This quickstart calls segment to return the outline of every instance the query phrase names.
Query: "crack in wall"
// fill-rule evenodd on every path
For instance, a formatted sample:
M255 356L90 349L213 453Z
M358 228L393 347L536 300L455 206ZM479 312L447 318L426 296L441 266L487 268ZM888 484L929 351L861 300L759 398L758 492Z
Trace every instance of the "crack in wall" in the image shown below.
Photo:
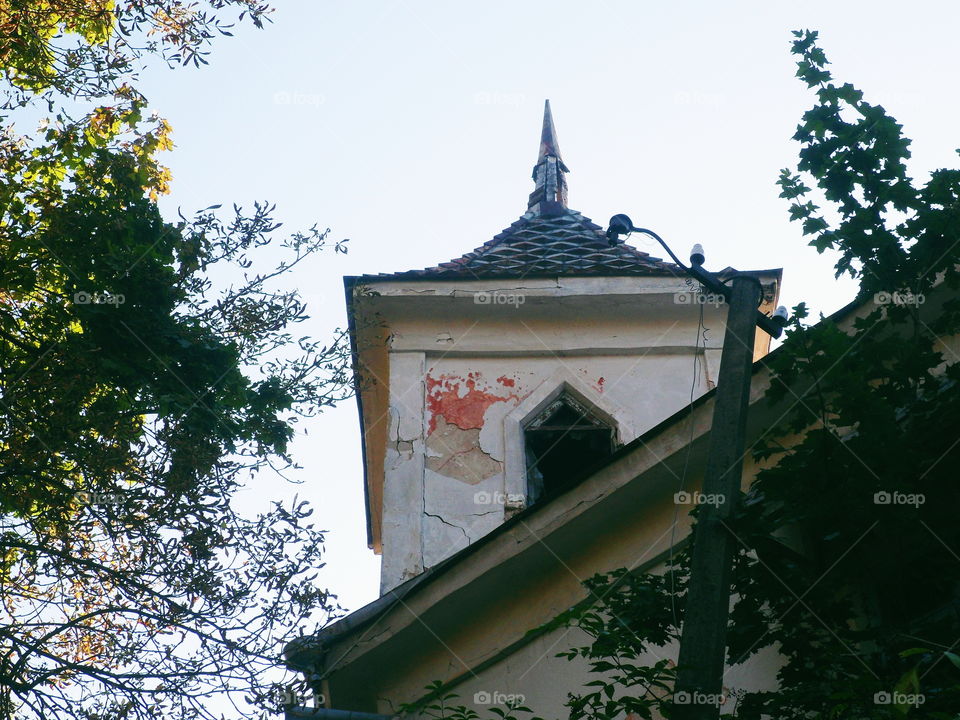
M453 523L449 522L441 516L427 512L424 499L423 516L430 517L440 520L443 524L460 530L468 544L470 543L470 539L465 529L462 527ZM423 554L421 546L421 557Z

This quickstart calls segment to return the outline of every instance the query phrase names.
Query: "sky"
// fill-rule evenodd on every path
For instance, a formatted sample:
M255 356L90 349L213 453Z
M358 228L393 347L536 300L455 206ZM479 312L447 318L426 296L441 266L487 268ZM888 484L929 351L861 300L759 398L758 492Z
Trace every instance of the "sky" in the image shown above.
M953 2L704 2L487 0L472 3L407 0L281 0L266 30L241 27L217 42L205 68L150 69L140 87L174 128L175 149L163 159L173 172L172 193L160 203L168 218L217 203L274 202L285 228L330 227L332 239L350 238L349 255L324 254L294 275L312 316L301 329L321 339L345 323L342 276L419 268L457 257L490 239L524 213L538 147L544 99L549 98L568 175L570 206L603 225L615 213L628 213L636 225L654 229L684 258L693 242L705 245L708 268L783 269L782 304L805 302L817 311L832 312L853 298L854 285L834 279L832 258L807 246L775 184L780 168L795 166L799 145L790 138L813 96L795 76L790 30L816 29L838 80L853 83L900 121L913 143L912 175L920 179L937 167L956 166L960 135L956 29L960 24L960 4ZM303 469L293 475L301 484L288 488L268 477L250 484L241 501L250 510L295 493L314 504L317 525L327 530L327 562L319 578L353 610L377 597L379 561L366 546L358 417L352 399L309 422L291 450ZM635 237L633 243L657 256L658 249Z

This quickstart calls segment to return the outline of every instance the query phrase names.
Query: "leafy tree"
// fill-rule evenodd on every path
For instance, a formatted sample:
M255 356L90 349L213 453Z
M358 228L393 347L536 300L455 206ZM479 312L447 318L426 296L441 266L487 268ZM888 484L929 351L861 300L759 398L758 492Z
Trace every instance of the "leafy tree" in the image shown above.
M729 691L722 714L751 719L957 718L960 710L960 586L960 526L955 522L960 493L951 471L960 459L956 429L960 420L960 358L942 341L960 331L960 169L938 169L921 185L908 176L909 140L882 106L869 104L853 85L835 83L815 32L798 31L792 49L798 57L798 77L816 94L817 104L805 113L794 137L801 145L798 171L783 170L778 181L791 213L817 250L837 252L836 273L858 279L861 317L844 330L830 317L806 325L807 308L798 305L784 345L768 362L774 377L768 398L791 408L779 427L752 451L767 464L741 502L742 511L731 528L741 544L734 565L734 605L729 628L728 663L741 663L764 647L776 646L784 660L776 693ZM629 575L625 570L595 577L587 585L592 598L559 620L580 626L593 641L566 654L587 659L598 678L570 700L571 718L671 715L673 669L669 663L651 663L644 654L678 637L689 565L687 552L681 552L667 577Z
M0 61L8 86L5 91L7 106L25 104L39 96L48 98L55 94L67 97L99 98L109 95L122 87L133 85L141 59L157 56L168 64L205 64L211 42L217 35L229 35L234 23L248 20L259 28L269 19L270 5L258 0L202 0L186 3L179 0L135 0L129 3L110 0L0 0Z
M10 124L0 138L0 705L0 717L97 718L216 717L208 698L225 691L238 707L234 715L251 717L292 698L275 694L268 680L284 642L337 614L336 600L314 583L324 536L308 522L311 510L298 500L249 519L231 505L238 488L262 471L282 471L293 463L286 451L297 421L346 396L348 353L340 333L328 344L293 334L307 312L296 291L278 289L279 282L323 249L346 250L316 228L279 238L269 203L223 215L217 205L172 223L161 218L155 199L168 189L169 175L157 158L170 145L168 125L157 117L143 118L145 100L133 86L135 61L146 53L197 63L220 21L201 4L154 0L117 4L95 0L0 2L0 59L8 81L7 108L44 98L52 110L35 136L19 136ZM247 0L210 0L212 11L234 7L260 23L268 8ZM280 264L262 265L267 244ZM83 107L88 98L108 99L108 104Z

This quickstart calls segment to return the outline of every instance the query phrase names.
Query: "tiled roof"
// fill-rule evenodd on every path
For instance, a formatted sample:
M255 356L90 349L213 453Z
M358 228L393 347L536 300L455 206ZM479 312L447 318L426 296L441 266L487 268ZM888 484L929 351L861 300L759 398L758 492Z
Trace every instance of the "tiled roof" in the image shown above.
M626 275L674 275L683 272L676 265L663 261L622 242L610 244L603 230L589 219L567 207L566 167L561 158L549 100L545 104L538 160L533 171L535 188L528 201L528 212L484 245L461 257L426 269L379 275L371 277L398 279L449 279L514 278L568 275L617 276Z
M401 279L406 278L459 279L503 277L508 278L566 275L618 276L623 275L674 275L682 272L678 267L621 242L611 246L602 229L580 213L555 204L554 212L546 214L528 213L482 246L456 259L432 267L379 276Z

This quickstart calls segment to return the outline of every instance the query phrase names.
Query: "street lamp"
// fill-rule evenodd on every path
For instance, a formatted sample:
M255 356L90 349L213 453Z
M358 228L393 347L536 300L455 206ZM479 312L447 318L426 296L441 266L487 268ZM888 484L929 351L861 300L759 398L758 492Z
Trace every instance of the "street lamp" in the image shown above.
M763 291L757 278L735 274L729 286L703 268L704 254L701 244L693 245L689 267L680 261L658 234L648 229L634 227L628 215L619 214L612 217L606 235L612 246L621 235L637 232L647 234L659 242L677 265L711 291L722 295L729 306L702 492L719 499L716 504L709 503L699 506L679 654L672 718L676 720L716 720L719 716L725 658L732 561L735 541L728 524L736 509L740 493L755 332L757 325L774 338L779 337L788 320L786 308L778 307L772 318L757 311Z
M702 245L696 244L692 247L689 266L684 265L656 232L648 229L635 227L629 217L624 214L617 214L611 218L606 234L611 245L615 245L619 240L620 235L635 233L643 233L653 238L664 248L676 265L713 292L721 295L730 303L732 289L721 281L718 277L703 268L705 258ZM756 316L756 324L773 338L778 338L788 321L788 315L785 307L779 306L771 318L757 311Z

